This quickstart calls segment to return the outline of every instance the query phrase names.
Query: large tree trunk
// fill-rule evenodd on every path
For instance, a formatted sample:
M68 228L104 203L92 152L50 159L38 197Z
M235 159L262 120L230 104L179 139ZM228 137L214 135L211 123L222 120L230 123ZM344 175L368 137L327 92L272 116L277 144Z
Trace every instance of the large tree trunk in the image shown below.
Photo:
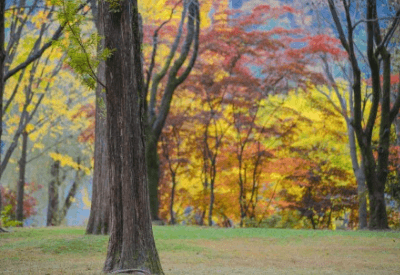
M100 6L100 17L104 24L105 47L116 50L106 62L106 81L108 144L109 152L109 174L111 213L111 220L110 237L104 271L119 273L137 273L164 274L161 267L152 232L145 154L144 121L143 77L141 55L141 39L138 9L136 0L109 1L102 0Z
M148 130L146 140L146 159L148 178L149 193L150 199L150 204L151 214L152 220L159 220L158 213L159 208L158 191L158 186L160 174L159 167L159 156L157 148L158 139L155 138Z
M52 180L50 182L48 188L48 200L47 221L47 226L53 226L58 225L58 217L57 217L59 205L59 192L58 192L60 180L59 179L60 163L59 161L55 161L52 166L51 171Z
M17 189L17 202L16 215L16 219L21 222L23 222L23 204L24 194L25 180L26 162L27 152L28 134L25 130L22 135L23 136L22 143L22 148L21 157L19 161L19 179Z

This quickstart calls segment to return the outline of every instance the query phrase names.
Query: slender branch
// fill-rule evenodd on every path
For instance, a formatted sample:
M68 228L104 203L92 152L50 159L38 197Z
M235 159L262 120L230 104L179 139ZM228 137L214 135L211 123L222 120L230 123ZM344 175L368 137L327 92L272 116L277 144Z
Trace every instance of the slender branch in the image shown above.
M183 26L185 21L186 15L188 8L185 0L183 9L181 17L181 21L179 26L177 35L175 38L174 44L172 46L169 54L165 61L164 66L159 73L158 73L153 77L151 93L150 98L149 118L148 118L151 125L155 118L156 99L158 86L161 81L167 73L173 59L178 48L183 31Z
M195 59L198 53L192 53L195 55L191 60L186 70L181 77L177 79L176 77L180 68L181 68L186 59L189 54L193 40L195 40L195 47L198 47L198 42L196 42L198 38L199 32L197 28L199 21L198 17L195 24L195 16L199 16L197 0L190 0L189 7L189 13L187 25L188 33L184 42L181 53L178 59L176 59L172 67L169 72L168 82L165 88L163 96L161 100L161 104L158 116L155 120L152 126L152 129L156 138L160 135L169 111L172 98L174 92L178 85L183 81L182 77L187 77L191 69L194 65Z
M381 18L369 19L362 19L358 21L354 24L352 28L353 28L353 31L359 24L364 23L373 22L377 22L381 20L396 19L400 19L400 16L395 15L397 16L379 17Z
M84 46L82 41L79 35L75 32L70 23L69 20L66 20L66 24L81 48L84 54L86 61L87 64L90 71L89 75L98 83L105 89L106 89L106 87L104 83L99 79L93 68L89 59L89 55L86 50L85 46ZM65 6L65 2L63 2L63 5L64 13L66 13Z
M383 49L393 36L394 33L399 24L400 20L400 8L396 13L395 18L392 24L387 33L380 44L378 45L376 50L376 54L379 54L382 49Z
M397 96L395 101L393 105L391 111L390 109L390 114L389 119L391 123L393 122L395 118L398 114L400 106L400 83L399 81L398 87ZM399 76L400 78L400 74L399 72Z
M343 46L348 53L350 52L349 45L347 41L338 15L335 4L333 0L328 0L329 7L335 24L337 30L339 34L339 39L340 39Z

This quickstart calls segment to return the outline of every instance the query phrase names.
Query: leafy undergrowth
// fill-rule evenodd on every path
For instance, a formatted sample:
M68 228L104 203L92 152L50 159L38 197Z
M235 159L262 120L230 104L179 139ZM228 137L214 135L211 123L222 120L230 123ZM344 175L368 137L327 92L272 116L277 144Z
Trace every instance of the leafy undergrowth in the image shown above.
M171 274L397 274L400 269L400 232L338 231L325 231L270 229L232 229L158 226L153 229L165 273ZM15 229L10 233L0 234L0 274L100 274L106 253L108 237L84 235L84 228L21 228Z

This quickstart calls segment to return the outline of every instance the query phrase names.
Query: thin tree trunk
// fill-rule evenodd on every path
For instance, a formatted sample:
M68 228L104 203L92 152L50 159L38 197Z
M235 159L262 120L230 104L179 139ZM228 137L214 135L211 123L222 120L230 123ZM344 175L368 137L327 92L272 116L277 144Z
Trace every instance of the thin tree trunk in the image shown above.
M149 186L151 214L153 220L158 220L158 209L159 205L158 196L158 187L160 174L159 169L159 159L157 149L159 139L170 109L170 106L175 89L186 80L195 64L197 58L199 46L200 21L199 6L198 0L184 0L181 21L173 44L170 49L170 52L161 65L161 70L153 76L154 62L155 55L157 54L158 36L159 28L154 34L153 39L153 56L148 75L145 91L145 102L150 85L150 79L152 79L149 105L144 107L148 112L146 116L147 125L146 142L146 156ZM157 99L158 91L165 76L167 79L158 107ZM181 47L179 47L184 29L183 26L187 16L187 26L186 37ZM174 59L179 48L181 51L178 58ZM188 64L186 68L182 68L184 64ZM156 115L156 109L158 109L158 113Z
M145 152L144 129L144 120L143 76L141 54L141 39L138 9L136 0L122 0L115 3L110 7L111 1L102 0L100 6L101 21L104 25L105 47L116 50L106 62L107 131L108 137L109 159L109 174L111 213L111 223L109 244L104 268L104 272L125 273L138 273L163 274L152 231Z
M148 181L150 200L150 204L151 214L152 220L159 220L158 213L159 207L158 190L158 186L160 174L159 167L159 156L157 148L157 144L158 140L150 131L147 131L146 144L146 160L148 177Z
M75 197L78 187L80 183L81 177L81 171L79 167L78 170L77 169L75 179L65 199L63 206L60 211L59 216L58 214L59 219L58 220L58 224L62 224L61 223L65 218L69 209L72 204L73 200ZM79 166L81 162L79 156L77 162Z
M210 197L209 212L208 221L208 225L210 226L214 225L212 224L212 220L213 208L215 199L214 194L214 179L211 179L210 188Z
M364 171L364 165L362 161L360 167L357 153L357 149L354 129L348 120L346 120L347 127L349 140L350 150L350 154L352 162L353 171L356 178L358 189L359 213L359 229L364 229L368 227L367 218L367 200L366 198L367 194L367 190L365 182L366 181Z
M57 217L59 205L59 195L58 191L59 185L59 173L60 163L59 161L55 161L52 166L51 171L52 179L49 184L48 189L48 200L47 221L47 226L53 226L58 225L58 217Z
M174 225L175 223L174 211L173 210L175 194L176 184L176 177L174 173L172 175L172 186L171 191L170 208L170 215L171 219L170 220L170 224Z
M94 173L92 187L92 194L91 209L86 231L87 234L102 234L104 235L109 233L110 222L109 183L108 147L107 136L107 118L106 95L103 87L99 84L96 89L96 103L95 126L95 138L94 161ZM100 15L96 0L92 0L92 11L96 27L100 36L104 36L104 26L99 21L102 15ZM97 77L103 84L106 83L105 74L105 62L100 62L97 73ZM99 47L99 51L104 45L104 40L102 40Z
M358 188L359 213L359 229L363 229L367 228L368 224L367 217L367 190L365 182L365 177L363 168L363 164L361 164L361 168L355 171Z
M28 134L25 130L22 135L23 139L22 140L22 148L21 157L19 161L19 179L17 189L17 203L16 214L16 218L18 221L23 222L23 203L24 197L25 177L27 154Z

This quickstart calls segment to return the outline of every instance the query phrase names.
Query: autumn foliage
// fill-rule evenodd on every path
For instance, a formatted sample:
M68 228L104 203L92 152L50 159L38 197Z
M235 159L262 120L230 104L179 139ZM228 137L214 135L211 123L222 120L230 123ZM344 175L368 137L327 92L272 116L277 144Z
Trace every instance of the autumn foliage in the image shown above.
M329 89L330 84L318 68L321 55L330 62L344 61L347 55L336 38L326 34L311 35L309 31L298 24L284 25L294 16L300 16L303 12L286 5L279 6L261 5L250 11L224 9L223 1L214 1L212 21L201 29L199 53L195 66L189 77L176 91L159 145L161 180L159 190L160 218L172 224L178 223L229 226L263 226L323 228L335 229L337 222L350 213L348 227L355 228L357 223L357 187L349 158L347 132L344 119L319 91ZM179 21L171 15L170 19L152 17L144 27L144 52L145 70L154 62L154 67L160 69L160 56L151 61L154 31L158 31L158 47L166 51L173 41ZM398 174L398 147L393 147L390 159L393 178ZM93 141L94 124L82 132L81 141ZM83 106L78 115L94 117L93 106ZM167 5L171 10L180 8L178 4L172 1ZM397 186L390 191L397 196L399 192Z
M25 189L23 209L23 218L26 219L38 213L36 207L38 203L37 199L36 199L33 194L44 187L36 184L32 182L30 183L25 183ZM8 214L9 215L8 219L12 221L16 219L15 212L16 214L17 200L17 196L15 191L9 188L5 188L0 186L2 194L2 204L5 208L11 206L11 209Z

